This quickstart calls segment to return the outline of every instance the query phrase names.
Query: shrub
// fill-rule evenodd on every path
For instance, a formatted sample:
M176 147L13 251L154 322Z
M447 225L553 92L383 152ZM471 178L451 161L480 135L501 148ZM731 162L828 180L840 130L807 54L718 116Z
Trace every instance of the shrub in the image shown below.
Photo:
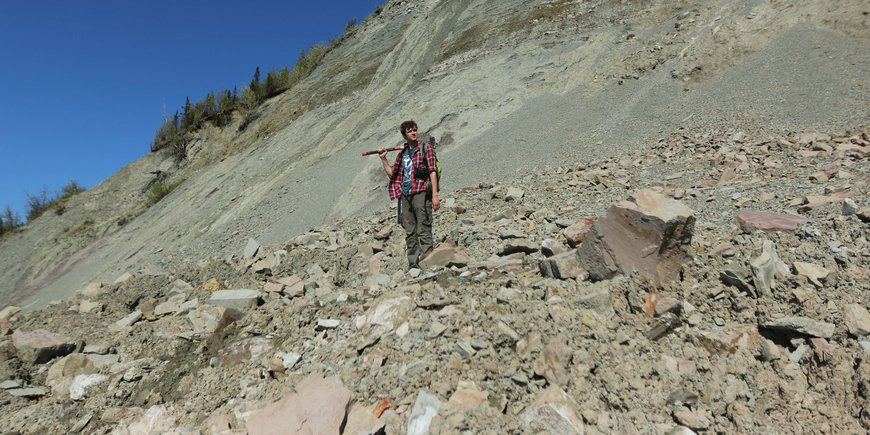
M22 225L21 219L18 214L13 211L10 206L7 205L4 212L0 216L0 237L4 234L9 233L13 231Z
M181 182L165 183L161 181L157 181L147 190L146 203L149 207L155 204L174 190Z
M26 193L26 218L27 222L30 222L42 215L56 199L50 198L47 189L43 188L39 194Z

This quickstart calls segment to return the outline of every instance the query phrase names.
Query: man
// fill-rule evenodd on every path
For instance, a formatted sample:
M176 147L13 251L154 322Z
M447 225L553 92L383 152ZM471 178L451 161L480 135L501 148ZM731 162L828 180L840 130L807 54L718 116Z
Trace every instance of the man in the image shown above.
M379 149L379 155L385 172L389 178L389 194L391 200L398 200L398 219L406 233L406 252L410 268L419 267L419 262L431 253L434 246L432 228L432 211L440 208L435 152L432 146L421 147L418 138L418 126L412 119L401 124L400 131L405 141L403 148L391 166L386 157L387 151L383 148ZM425 153L420 149L425 147Z

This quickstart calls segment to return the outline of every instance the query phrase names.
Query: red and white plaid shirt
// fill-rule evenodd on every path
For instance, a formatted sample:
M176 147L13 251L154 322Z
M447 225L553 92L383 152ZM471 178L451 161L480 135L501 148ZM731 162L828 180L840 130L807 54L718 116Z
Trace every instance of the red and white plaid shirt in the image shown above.
M420 151L422 145L419 141L417 147L412 151L411 162L411 187L408 196L410 196L427 190L430 179L429 173L436 172L436 158L432 145L426 144L426 158L424 163L423 155ZM404 148L396 157L392 170L392 176L389 182L388 189L391 200L400 198L402 194L402 185L404 174L402 159L405 150L409 148L409 144L405 143ZM426 167L428 163L427 177L421 178L416 175L416 168Z

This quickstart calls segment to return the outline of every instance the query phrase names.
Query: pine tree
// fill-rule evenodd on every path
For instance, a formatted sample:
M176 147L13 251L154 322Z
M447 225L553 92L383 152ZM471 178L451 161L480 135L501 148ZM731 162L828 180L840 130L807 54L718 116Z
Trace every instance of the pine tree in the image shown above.
M249 87L254 94L259 97L260 95L260 71L259 67L256 67L254 75Z

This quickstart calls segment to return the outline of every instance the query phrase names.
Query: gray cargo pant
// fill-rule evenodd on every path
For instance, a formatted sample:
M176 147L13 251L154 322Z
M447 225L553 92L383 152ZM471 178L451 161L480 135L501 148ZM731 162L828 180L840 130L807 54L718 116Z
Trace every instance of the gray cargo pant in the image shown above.
M406 233L406 252L409 264L409 268L414 267L419 267L419 261L429 255L433 249L432 214L432 202L428 192L420 192L409 197L401 196L398 200L398 220Z

